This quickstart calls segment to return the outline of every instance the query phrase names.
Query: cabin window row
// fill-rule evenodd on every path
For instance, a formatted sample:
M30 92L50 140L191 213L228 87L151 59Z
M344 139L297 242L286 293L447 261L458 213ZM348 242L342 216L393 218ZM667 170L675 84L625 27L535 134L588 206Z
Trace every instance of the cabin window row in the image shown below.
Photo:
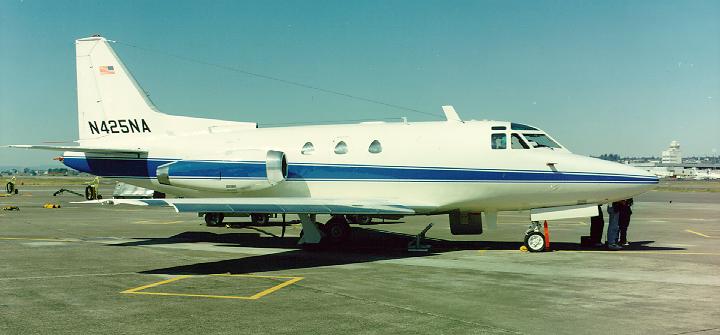
M334 154L348 154L348 144L344 141L340 141L335 144L334 150ZM368 152L375 154L382 152L382 147L381 143L377 140L373 140L368 147ZM301 149L301 153L304 155L309 155L313 154L315 150L314 146L312 142L306 142Z

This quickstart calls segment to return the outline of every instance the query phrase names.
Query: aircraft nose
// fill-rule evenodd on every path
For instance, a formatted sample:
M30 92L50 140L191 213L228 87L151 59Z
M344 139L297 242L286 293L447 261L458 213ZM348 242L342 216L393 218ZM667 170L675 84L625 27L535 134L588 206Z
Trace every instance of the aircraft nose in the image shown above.
M626 194L628 198L632 196L644 193L653 189L656 187L659 181L658 177L648 171L630 165L605 161L605 170L609 174L616 176L615 179L619 193Z
M639 185L639 188L644 192L654 189L659 182L659 178L655 175L648 171L635 167L626 165L627 167L632 168L633 172L639 177L642 177L646 183Z

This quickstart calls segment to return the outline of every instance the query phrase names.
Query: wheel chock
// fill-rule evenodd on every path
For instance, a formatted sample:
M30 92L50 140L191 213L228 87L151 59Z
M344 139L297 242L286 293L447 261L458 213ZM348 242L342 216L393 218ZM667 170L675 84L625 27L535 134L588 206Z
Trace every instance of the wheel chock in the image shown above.
M528 252L528 248L524 245L522 245L519 249L519 251L524 252Z
M18 211L20 210L18 206L6 206L2 208L4 209L2 210L7 211Z
M47 203L43 205L43 208L51 209L56 208L60 208L62 207L58 204Z

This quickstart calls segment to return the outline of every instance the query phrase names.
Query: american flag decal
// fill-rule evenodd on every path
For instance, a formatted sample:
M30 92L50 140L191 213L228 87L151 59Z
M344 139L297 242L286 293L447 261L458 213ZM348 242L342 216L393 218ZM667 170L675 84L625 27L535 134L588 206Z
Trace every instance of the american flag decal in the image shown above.
M100 66L99 69L101 75L108 75L115 74L114 67L112 66Z

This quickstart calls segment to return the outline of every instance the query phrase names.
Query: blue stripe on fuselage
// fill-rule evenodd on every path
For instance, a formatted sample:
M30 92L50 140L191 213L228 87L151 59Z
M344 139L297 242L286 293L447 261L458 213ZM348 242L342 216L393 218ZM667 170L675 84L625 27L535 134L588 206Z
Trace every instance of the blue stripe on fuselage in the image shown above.
M454 182L468 181L473 182L549 182L558 183L562 182L577 183L626 183L657 184L657 178L640 176L590 173L510 170L491 170L427 167L409 167L387 166L310 164L288 164L288 180L353 181L406 181L437 182L441 181ZM64 164L74 169L100 176L122 178L156 178L156 167L176 160L154 158L144 159L65 157ZM265 177L265 165L261 162L197 161L182 161L195 164L201 168L188 170L173 176L197 179L208 178L216 179L217 176L203 175L202 171L222 168L222 179L260 179Z

